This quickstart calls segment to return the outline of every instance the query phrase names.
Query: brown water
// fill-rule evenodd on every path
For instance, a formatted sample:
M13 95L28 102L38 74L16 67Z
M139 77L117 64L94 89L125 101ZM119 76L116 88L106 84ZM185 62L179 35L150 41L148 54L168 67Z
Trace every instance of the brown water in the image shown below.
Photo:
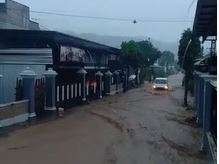
M19 163L24 164L61 164L122 164L154 164L183 163L196 164L208 163L207 159L199 152L201 135L198 128L186 120L190 120L194 114L192 111L187 111L181 107L183 96L183 91L180 85L182 77L179 73L179 75L170 76L169 80L172 87L171 91L152 91L149 83L140 88L131 90L126 93L104 98L103 100L92 102L88 105L73 108L70 112L65 113L64 118L17 130L11 133L9 137L4 138L0 138L0 163L5 164Z

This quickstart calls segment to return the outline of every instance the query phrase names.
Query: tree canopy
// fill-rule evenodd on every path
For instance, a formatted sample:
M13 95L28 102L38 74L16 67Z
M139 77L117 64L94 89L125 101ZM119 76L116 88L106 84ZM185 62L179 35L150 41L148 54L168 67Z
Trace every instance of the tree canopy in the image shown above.
M182 69L183 68L186 71L192 73L193 71L194 60L201 57L201 47L199 39L194 35L190 29L187 29L182 33L181 38L179 42L178 57L178 63ZM191 39L190 45L188 45L188 44ZM186 50L187 48L187 52L185 52Z
M175 61L174 58L174 54L172 52L168 51L163 51L161 56L158 61L158 62L160 66L167 66L174 65Z
M179 42L178 57L178 63L182 69L183 68L185 71L184 84L185 88L184 99L184 105L187 106L187 100L188 90L193 91L193 78L194 64L194 60L201 57L201 47L199 39L194 35L190 29L187 29L182 33L181 38Z
M142 41L136 42L135 41L123 42L121 45L122 53L123 53L122 57L125 64L132 66L134 68L142 67L151 65L161 56L161 52L156 48L153 45L149 40L144 40L146 41Z

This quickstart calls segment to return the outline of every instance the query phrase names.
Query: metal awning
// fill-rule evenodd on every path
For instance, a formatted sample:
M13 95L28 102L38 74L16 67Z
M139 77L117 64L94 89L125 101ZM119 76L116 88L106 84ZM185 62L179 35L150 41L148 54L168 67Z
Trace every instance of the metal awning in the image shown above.
M197 5L195 17L193 27L193 32L199 37L201 37L202 36L204 40L209 36L216 36L217 34L217 0L198 0Z

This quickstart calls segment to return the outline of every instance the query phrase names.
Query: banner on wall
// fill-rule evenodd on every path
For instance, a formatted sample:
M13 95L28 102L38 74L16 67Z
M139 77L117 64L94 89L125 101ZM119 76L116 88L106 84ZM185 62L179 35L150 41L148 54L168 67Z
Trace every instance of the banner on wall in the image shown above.
M61 46L60 53L60 62L67 62L71 61L76 62L74 61L78 62L81 62L85 60L85 51L81 49L73 47L63 46Z

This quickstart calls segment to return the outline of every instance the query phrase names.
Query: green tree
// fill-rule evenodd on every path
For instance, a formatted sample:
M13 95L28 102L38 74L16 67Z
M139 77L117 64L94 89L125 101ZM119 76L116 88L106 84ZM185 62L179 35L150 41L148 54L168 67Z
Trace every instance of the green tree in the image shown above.
M124 42L121 44L122 56L123 62L124 64L132 67L136 72L140 69L140 82L143 82L147 75L150 76L151 76L150 70L149 66L154 64L155 61L160 57L161 53L158 49L156 49L150 41L151 40L146 40L137 42L134 41ZM149 79L151 78L149 77L148 77Z
M161 66L167 66L174 65L174 61L175 63L174 58L174 54L172 52L168 51L164 51L163 53L162 51L162 54L158 61L158 64Z
M142 58L141 57L141 62L143 62L142 66L143 65L144 66L148 66L153 65L156 60L157 62L157 59L161 56L161 52L156 48L153 45L150 41L151 40L147 40L138 42L136 43L139 45L140 51Z
M181 68L184 69L185 73L184 82L185 87L184 100L184 105L187 106L187 95L191 85L193 78L194 67L194 63L195 59L200 58L201 54L201 47L199 39L194 35L190 29L187 29L182 33L181 38L179 42L178 55L178 63Z
M123 54L122 57L125 64L129 65L134 68L139 68L152 65L161 55L161 52L153 46L153 45L149 40L145 40L145 41L136 42L134 41L124 42L121 44L122 54Z
M189 66L193 66L194 60L201 57L201 47L199 39L194 35L190 29L187 29L182 33L181 38L179 42L178 55L178 63L182 69L183 68L185 70L189 70L193 71L193 68L195 67L187 67ZM189 45L188 44L191 39L191 41ZM186 50L187 47L187 52Z
M141 55L139 49L140 49L138 45L135 41L130 41L128 42L122 42L121 46L122 52L122 57L123 61L126 65L130 65L131 67L136 68L140 67L141 63Z

